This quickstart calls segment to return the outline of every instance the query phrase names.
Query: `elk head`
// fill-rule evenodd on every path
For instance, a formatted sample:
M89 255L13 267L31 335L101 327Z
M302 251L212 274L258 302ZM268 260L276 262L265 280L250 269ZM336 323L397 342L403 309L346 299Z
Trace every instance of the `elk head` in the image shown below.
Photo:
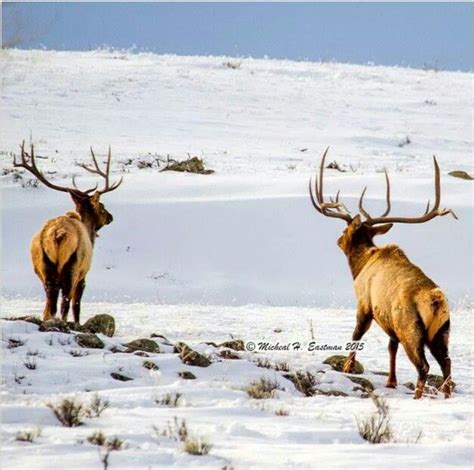
M93 167L83 164L79 164L82 168L91 173L102 177L105 181L104 187L99 190L97 185L89 189L81 190L77 187L74 176L72 180L73 186L69 187L61 186L50 182L38 168L36 163L33 144L30 148L30 153L25 152L25 144L23 140L21 147L21 154L19 163L14 158L14 167L20 167L25 169L31 173L41 182L46 186L57 191L69 193L75 205L76 211L81 217L82 222L86 225L92 241L94 241L100 228L113 222L113 217L106 209L100 199L101 195L114 190L118 188L122 182L123 177L110 185L109 179L111 156L111 149L109 148L105 171L100 168L92 148L90 148L93 163Z
M373 217L363 208L363 201L367 188L363 189L358 203L359 213L353 217L343 203L339 201L339 190L334 198L330 198L330 202L324 201L323 186L323 180L325 159L329 149L327 148L321 160L319 175L314 182L314 193L311 178L309 184L309 190L312 204L317 211L327 217L337 218L346 221L347 226L337 241L338 245L347 256L358 249L374 246L373 237L387 233L392 227L394 223L400 223L413 224L426 222L436 217L450 214L457 219L452 209L439 209L441 195L440 184L440 170L435 157L433 157L435 172L435 203L430 210L430 200L423 215L419 217L388 217L391 210L390 191L390 180L385 169L386 191L386 210L378 217Z

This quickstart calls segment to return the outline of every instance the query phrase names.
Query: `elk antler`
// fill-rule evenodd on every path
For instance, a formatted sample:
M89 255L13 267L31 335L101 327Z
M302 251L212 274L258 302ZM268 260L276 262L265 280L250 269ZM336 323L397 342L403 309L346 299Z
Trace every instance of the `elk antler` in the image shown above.
M97 193L102 194L112 191L118 188L123 181L123 177L122 177L111 185L109 185L109 179L111 156L111 147L109 146L108 156L106 164L106 168L105 173L101 170L98 164L97 160L93 151L92 146L90 149L95 169L84 164L78 164L83 168L89 172L95 174L99 175L105 179L105 185L103 190L97 190Z
M450 214L457 220L457 215L450 209L439 209L441 197L440 171L435 155L433 157L435 172L435 202L433 207L430 211L430 202L429 200L424 214L419 217L386 217L390 211L391 206L390 199L390 184L388 175L386 171L385 172L387 190L386 191L386 197L387 207L384 213L380 217L372 218L368 212L363 209L362 201L367 188L364 189L359 200L359 210L367 219L363 222L367 225L374 225L384 223L421 223L426 222L438 216L442 216Z
M14 156L13 166L19 168L24 168L36 177L41 182L46 186L52 189L63 192L73 193L79 196L85 196L96 189L98 186L85 190L78 190L73 177L73 188L69 187L61 186L54 184L47 180L43 173L37 168L34 152L34 147L31 143L29 155L25 150L25 141L23 141L20 147L21 149L21 161L17 163L16 156Z
M314 184L314 190L316 197L314 197L311 177L309 181L309 191L312 204L317 211L323 215L330 217L342 219L350 223L352 218L349 212L342 202L339 202L339 190L337 193L335 199L330 198L330 202L325 202L323 192L323 176L325 159L329 149L329 146L323 154L321 161L319 175L319 185L318 182L318 178L315 179Z

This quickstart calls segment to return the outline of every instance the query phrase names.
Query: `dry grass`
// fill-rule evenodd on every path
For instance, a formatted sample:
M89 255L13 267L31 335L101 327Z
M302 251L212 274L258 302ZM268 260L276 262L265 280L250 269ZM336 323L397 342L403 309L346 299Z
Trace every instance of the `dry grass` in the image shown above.
M259 399L266 399L274 397L276 390L281 390L279 384L274 380L269 379L264 377L262 377L256 381L252 382L247 386L246 391L250 398Z
M374 394L370 394L377 411L368 417L362 420L356 419L359 435L365 440L373 444L391 442L393 439L393 433L390 424L390 412L389 407L385 399Z
M35 439L41 436L42 428L38 427L32 430L19 431L16 435L16 441L33 443Z
M79 426L83 424L81 419L85 416L85 410L83 404L75 399L66 398L56 404L49 403L47 406L52 409L56 417L61 423L64 427L75 427Z

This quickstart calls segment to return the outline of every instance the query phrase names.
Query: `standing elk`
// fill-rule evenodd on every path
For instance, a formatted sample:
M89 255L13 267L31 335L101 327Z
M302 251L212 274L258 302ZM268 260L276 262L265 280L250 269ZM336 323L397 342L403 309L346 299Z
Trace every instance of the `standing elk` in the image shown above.
M59 191L69 193L75 205L75 211L70 211L61 216L48 220L41 229L32 239L30 248L34 271L40 279L45 289L47 299L43 314L43 319L48 320L56 316L59 290L62 294L61 311L62 320L66 322L71 300L74 321L78 323L80 318L80 307L81 299L85 286L85 279L91 264L94 243L100 228L111 223L113 218L100 201L100 196L118 188L123 178L110 185L109 178L111 155L110 146L107 160L105 172L100 169L92 148L91 153L94 167L90 167L84 164L79 165L84 169L103 178L106 182L103 189L97 191L97 185L84 191L78 190L73 177L73 187L64 187L51 183L38 168L36 164L33 144L29 155L25 150L23 141L21 148L21 161L17 162L14 157L14 167L21 167L33 174L39 181L49 188Z
M323 180L324 164L328 149L326 149L321 161L319 176L314 183L314 194L311 178L309 184L309 190L312 204L319 213L325 216L344 220L347 225L337 243L347 257L350 269L353 277L357 303L357 313L356 324L352 337L352 341L359 341L368 330L373 319L390 338L388 347L390 358L390 369L386 386L392 388L397 387L396 370L396 356L399 343L402 344L410 361L415 365L418 375L414 398L419 400L422 396L429 368L424 349L426 344L441 367L444 379L443 390L445 398L449 398L452 390L451 371L451 362L448 352L448 346L450 323L447 299L439 287L408 259L404 252L397 245L391 244L379 247L374 245L373 238L388 232L395 223L413 224L426 222L436 217L451 214L457 218L451 209L439 209L441 193L440 188L440 169L434 156L435 182L435 202L431 210L429 201L425 213L420 217L387 217L391 209L390 194L390 182L386 170L386 209L380 217L373 218L363 207L363 200L367 187L363 190L359 200L359 214L352 217L342 202L339 202L339 190L335 198L325 203L323 192ZM349 373L353 372L356 353L352 351L344 364L343 372Z

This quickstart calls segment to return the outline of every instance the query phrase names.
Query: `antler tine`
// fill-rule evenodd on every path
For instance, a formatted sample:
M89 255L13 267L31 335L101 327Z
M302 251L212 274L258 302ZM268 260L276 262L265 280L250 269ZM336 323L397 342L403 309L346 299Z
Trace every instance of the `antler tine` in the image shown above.
M363 199L365 195L367 189L367 185L363 190L360 197L358 207L359 207L359 211L365 216L367 220L370 220L371 218L370 214L363 208Z
M318 205L314 197L313 191L312 188L312 178L310 178L309 183L309 192L311 201L313 206L319 213L323 214L322 210L321 209ZM315 190L316 196L318 193L317 178L315 181Z
M309 185L310 198L313 205L318 212L326 216L336 218L340 218L349 222L353 219L343 204L339 202L339 191L337 192L335 201L330 197L331 202L324 202L323 187L323 179L325 159L329 150L329 147L327 147L321 159L319 175L315 179L314 184L315 194L313 194L312 182L312 178L310 178ZM336 209L336 212L331 211L331 209ZM319 178L319 184L317 183Z
M391 209L390 192L390 183L388 174L386 168L384 168L385 177L386 181L386 205L387 205L386 209L382 215L379 217L384 217L388 215Z
M435 201L433 206L430 210L430 202L429 200L424 214L419 217L381 217L365 221L366 224L373 225L383 223L421 223L426 222L438 216L442 216L450 214L457 220L457 215L450 209L444 209L440 210L439 208L441 196L440 169L435 156L433 156L433 160L435 172L434 178L435 180Z
M54 184L47 180L43 173L38 169L36 163L34 153L34 146L32 143L30 149L30 155L25 150L25 141L23 140L20 147L21 151L21 161L17 162L15 155L13 163L14 167L19 167L23 168L28 171L32 174L42 183L46 186L52 189L63 192L69 192L74 191L74 189L61 186Z

